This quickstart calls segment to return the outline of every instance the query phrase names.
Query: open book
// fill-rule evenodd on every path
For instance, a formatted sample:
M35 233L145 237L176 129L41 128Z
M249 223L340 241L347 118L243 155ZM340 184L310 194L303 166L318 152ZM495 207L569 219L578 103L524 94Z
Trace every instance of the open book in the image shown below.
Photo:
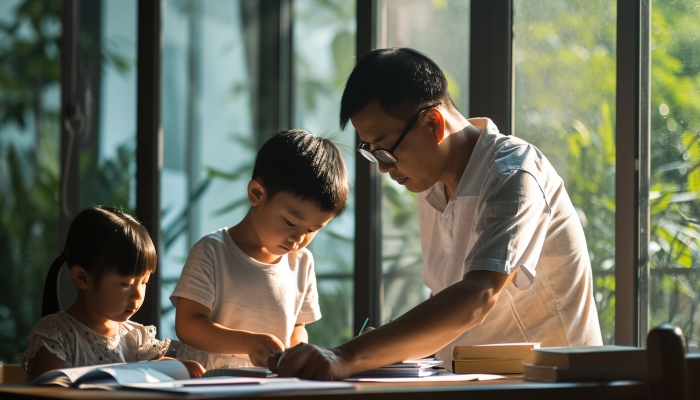
M190 379L188 370L179 360L164 360L162 361L149 361L70 368L47 372L30 383L37 385L56 385L84 389L97 389L114 390L125 388L132 390L151 391L197 395L210 395L229 396L254 395L300 391L354 389L353 384L345 382L326 382L302 380L297 378L276 378L229 376L234 373L220 374L228 376L214 376Z
M44 374L29 383L37 385L58 385L66 387L101 389L112 390L129 384L142 383L168 382L175 380L184 380L190 378L188 370L183 363L177 360L164 360L160 361L149 361L67 368L51 371Z

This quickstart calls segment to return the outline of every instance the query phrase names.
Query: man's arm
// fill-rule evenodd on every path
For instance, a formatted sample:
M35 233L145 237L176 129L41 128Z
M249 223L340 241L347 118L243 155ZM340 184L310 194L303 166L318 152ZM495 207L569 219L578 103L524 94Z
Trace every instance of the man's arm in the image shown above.
M267 362L268 368L282 376L294 376L313 379L343 379L349 375L408 359L419 358L436 352L454 340L466 331L480 324L494 307L502 289L508 285L518 270L508 274L489 271L472 271L465 275L464 279L435 295L392 322L357 337L336 348L326 349L306 344L302 344L269 358Z
M209 316L212 310L194 301L180 297L177 302L176 313L176 334L181 341L198 349L213 353L234 354L248 354L254 365L262 366L269 355L285 349L282 342L274 335L227 328L210 320Z

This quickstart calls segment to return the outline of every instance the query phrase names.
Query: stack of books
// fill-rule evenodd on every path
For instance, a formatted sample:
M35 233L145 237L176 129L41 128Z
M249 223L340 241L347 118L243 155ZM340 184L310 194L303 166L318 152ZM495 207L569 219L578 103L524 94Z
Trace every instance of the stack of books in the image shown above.
M553 382L567 381L571 382L625 380L645 380L647 375L646 364L646 351L642 348L627 346L608 345L604 346L570 347L546 348L534 350L532 362L524 364L523 373L525 379Z
M539 348L539 343L505 343L503 344L465 345L453 347L453 360L452 364L453 372L457 374L500 374L523 373L523 362L532 362L533 350Z
M384 366L380 368L363 372L352 376L353 378L368 377L422 377L434 375L439 372L442 362L442 358L423 358L421 359L409 360L389 365Z

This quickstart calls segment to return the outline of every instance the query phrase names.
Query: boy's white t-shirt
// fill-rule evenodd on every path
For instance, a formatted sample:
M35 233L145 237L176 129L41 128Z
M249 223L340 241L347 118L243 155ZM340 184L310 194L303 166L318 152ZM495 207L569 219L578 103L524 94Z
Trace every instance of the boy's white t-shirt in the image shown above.
M314 322L321 318L315 277L313 256L307 248L285 254L276 264L265 264L250 257L238 247L228 233L227 228L222 228L201 239L192 247L178 283L170 298L173 305L177 307L177 299L183 297L196 302L212 310L209 319L228 328L275 335L286 347L290 347L290 338L296 324ZM247 354L227 355L207 353L182 343L177 351L177 357L198 361L207 369L251 365Z

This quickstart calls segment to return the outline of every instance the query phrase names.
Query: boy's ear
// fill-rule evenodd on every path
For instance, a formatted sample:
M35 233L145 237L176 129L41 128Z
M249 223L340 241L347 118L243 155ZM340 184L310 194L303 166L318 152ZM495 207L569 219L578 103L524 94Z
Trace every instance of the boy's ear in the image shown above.
M80 289L86 289L89 285L89 277L87 273L82 266L76 264L71 267L70 270L71 277L73 281L78 287Z
M438 107L430 109L426 111L429 125L435 137L437 143L439 144L446 138L445 131L445 122L444 117Z
M249 181L247 192L249 201L252 206L257 206L260 202L266 195L265 189L261 181L256 178Z

